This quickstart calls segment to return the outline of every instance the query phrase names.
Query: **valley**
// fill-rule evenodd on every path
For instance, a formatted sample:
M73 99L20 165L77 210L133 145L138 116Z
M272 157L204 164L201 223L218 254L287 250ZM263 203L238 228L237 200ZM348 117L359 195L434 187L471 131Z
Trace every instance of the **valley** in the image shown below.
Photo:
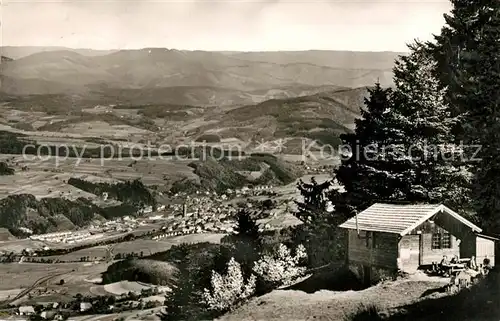
M135 321L139 320L380 320L371 315L362 319L364 313L396 319L403 309L451 297L445 288L450 278L429 277L422 272L412 276L399 275L368 287L353 270L345 267L347 236L336 227L346 218L332 203L344 189L334 178L345 154L346 135L353 133L366 111L367 99L376 84L392 87L394 60L402 53L390 52L301 51L279 52L216 52L150 48L134 50L98 50L57 47L2 47L0 70L0 269L0 319L25 320ZM232 273L233 284L253 290L251 297L241 297L236 305L208 312L207 293L217 297L210 302L216 306L228 298L206 286L225 291L231 286L215 273ZM243 277L260 270L269 269L253 284Z

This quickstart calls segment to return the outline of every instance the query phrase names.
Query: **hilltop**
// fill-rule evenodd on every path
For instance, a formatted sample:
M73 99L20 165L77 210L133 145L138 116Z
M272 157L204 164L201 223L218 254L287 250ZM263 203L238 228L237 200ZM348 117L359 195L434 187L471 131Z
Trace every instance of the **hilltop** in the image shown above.
M282 99L271 99L258 104L245 106L232 109L223 114L206 117L208 124L196 128L195 133L200 134L213 133L222 138L237 138L243 141L269 141L277 139L307 138L319 141L325 144L332 144L336 146L339 142L338 135L348 132L354 127L354 120L360 117L360 108L367 93L367 88L358 88L325 92L307 96Z

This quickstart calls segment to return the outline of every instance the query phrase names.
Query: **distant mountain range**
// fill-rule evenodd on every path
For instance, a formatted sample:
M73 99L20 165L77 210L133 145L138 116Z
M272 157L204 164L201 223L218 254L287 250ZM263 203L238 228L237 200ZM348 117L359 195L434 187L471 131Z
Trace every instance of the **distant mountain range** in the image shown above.
M316 87L352 88L370 86L378 80L384 85L392 85L392 69L395 59L402 53L386 52L303 51L299 52L225 52L185 51L161 48L148 48L136 50L102 51L81 49L23 47L3 47L0 69L1 92L14 95L75 93L79 94L98 93L108 97L111 92L127 91L126 95L149 96L181 96L199 95L202 91L203 99L193 98L203 104L212 101L217 105L219 92L225 93L233 92L234 99L228 98L228 103L248 103L236 97L253 95L257 92L267 92L273 90L281 90L283 97L317 93Z
M104 50L82 49L76 49L65 47L60 47L50 46L46 47L38 46L4 46L0 48L0 54L9 57L13 59L17 59L41 52L62 51L66 50L76 52L83 55L90 56L103 55L111 53L118 51L119 50Z

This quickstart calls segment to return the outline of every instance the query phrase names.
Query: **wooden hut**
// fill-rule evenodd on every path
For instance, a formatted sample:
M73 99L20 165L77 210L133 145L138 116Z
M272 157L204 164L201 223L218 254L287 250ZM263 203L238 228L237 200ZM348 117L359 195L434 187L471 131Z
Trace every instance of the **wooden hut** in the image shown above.
M367 283L376 282L385 277L392 276L399 271L407 273L414 273L421 267L430 265L434 262L440 262L445 254L449 259L455 255L464 258L476 256L478 265L487 257L494 265L496 239L482 235L480 228L442 204L420 204L416 205L384 204L376 203L339 226L348 230L348 242L347 261L349 268Z

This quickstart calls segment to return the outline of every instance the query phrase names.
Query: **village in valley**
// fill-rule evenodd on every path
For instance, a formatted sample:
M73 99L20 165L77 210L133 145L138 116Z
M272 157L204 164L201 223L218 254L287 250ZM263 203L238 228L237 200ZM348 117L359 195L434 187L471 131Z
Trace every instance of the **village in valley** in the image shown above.
M254 320L427 321L500 320L500 186L498 125L500 93L500 1L440 0L429 3L362 3L296 3L277 1L271 11L265 3L211 4L191 2L192 16L185 16L184 3L95 3L100 15L86 3L41 3L48 13L41 16L34 3L14 2L3 9L0 75L0 320L149 321ZM227 40L233 32L246 49L262 42L284 48L277 50L191 50L167 48L162 41L185 41L170 32L187 29L206 35L212 33ZM250 25L262 25L269 18L281 27L291 16L288 28L268 30L250 42ZM330 39L356 38L362 49L312 50L327 47ZM436 27L406 28L406 24L419 25L417 16ZM217 16L217 28L207 21L207 11ZM26 33L9 26L25 20ZM137 47L119 49L118 38ZM128 12L137 12L137 21L130 27ZM256 14L251 24L240 13ZM361 26L353 20L360 15L368 20ZM370 20L379 16L390 22L379 24ZM195 37L196 47L210 44ZM90 49L73 48L76 43L86 44ZM315 24L304 17L319 17ZM284 44L289 37L295 46ZM344 23L347 31L337 32Z

